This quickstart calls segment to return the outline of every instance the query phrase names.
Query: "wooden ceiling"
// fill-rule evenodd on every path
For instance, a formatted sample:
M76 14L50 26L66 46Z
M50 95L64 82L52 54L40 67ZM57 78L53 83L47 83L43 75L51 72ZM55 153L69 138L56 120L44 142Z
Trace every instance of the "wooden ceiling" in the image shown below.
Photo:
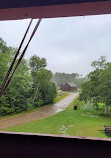
M111 14L111 0L0 0L0 20L14 20L19 19L34 18L49 18L60 17L79 16L88 15L107 14Z

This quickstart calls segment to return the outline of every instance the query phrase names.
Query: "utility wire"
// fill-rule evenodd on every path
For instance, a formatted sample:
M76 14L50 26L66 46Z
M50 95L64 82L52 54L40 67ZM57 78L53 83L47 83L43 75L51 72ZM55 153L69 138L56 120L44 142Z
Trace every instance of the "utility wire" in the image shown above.
M5 85L11 72L17 58L19 54L20 50L22 46L26 36L31 25L33 19L32 18L25 33L20 45L15 55L13 60L12 61L7 73L0 87L0 94Z
M19 58L17 63L11 75L6 83L4 87L1 91L0 94L0 99L2 97L11 80L15 72L23 57L28 47L28 46L32 39L40 23L42 19L39 19L37 22L35 27L28 42L22 53Z

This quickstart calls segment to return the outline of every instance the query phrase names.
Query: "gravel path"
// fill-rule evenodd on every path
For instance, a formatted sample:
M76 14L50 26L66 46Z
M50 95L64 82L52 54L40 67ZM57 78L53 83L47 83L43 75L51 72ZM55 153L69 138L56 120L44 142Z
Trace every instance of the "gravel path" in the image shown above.
M74 99L78 94L79 93L71 93L70 95L65 98L61 101L55 104L46 106L42 108L35 110L35 111L24 114L18 115L19 116L14 116L7 118L0 119L0 130L1 130L14 126L22 124L35 120L39 120L45 117L51 116L52 115L56 113L64 110Z

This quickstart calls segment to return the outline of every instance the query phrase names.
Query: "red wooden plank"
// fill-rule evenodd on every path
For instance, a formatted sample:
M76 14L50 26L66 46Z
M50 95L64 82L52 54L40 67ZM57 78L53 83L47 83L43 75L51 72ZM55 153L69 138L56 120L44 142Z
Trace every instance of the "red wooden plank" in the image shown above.
M111 14L111 1L103 1L105 2L101 2L85 3L78 4L62 5L44 6L33 7L23 8L4 9L0 9L0 20L12 20L21 19L34 18L32 19L41 18L47 18L62 17L79 16L91 15L104 14Z

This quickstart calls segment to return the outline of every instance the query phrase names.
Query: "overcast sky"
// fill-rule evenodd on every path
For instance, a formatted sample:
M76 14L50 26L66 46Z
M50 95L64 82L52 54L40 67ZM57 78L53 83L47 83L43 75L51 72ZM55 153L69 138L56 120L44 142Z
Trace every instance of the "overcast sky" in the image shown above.
M45 57L47 61L48 64L47 69L51 70L53 73L58 72L73 73L77 72L77 73L85 75L89 73L92 69L90 65L91 65L91 61L97 60L100 56L106 56L108 61L111 61L111 15L99 15L95 16L85 16L77 17L59 18L47 19L43 19L33 39L30 44L26 53L25 58L28 60L31 56L35 54L40 57ZM18 47L29 23L30 19L26 20L3 21L0 21L0 35L7 44L9 46ZM31 33L34 27L37 20L34 20L26 41Z

